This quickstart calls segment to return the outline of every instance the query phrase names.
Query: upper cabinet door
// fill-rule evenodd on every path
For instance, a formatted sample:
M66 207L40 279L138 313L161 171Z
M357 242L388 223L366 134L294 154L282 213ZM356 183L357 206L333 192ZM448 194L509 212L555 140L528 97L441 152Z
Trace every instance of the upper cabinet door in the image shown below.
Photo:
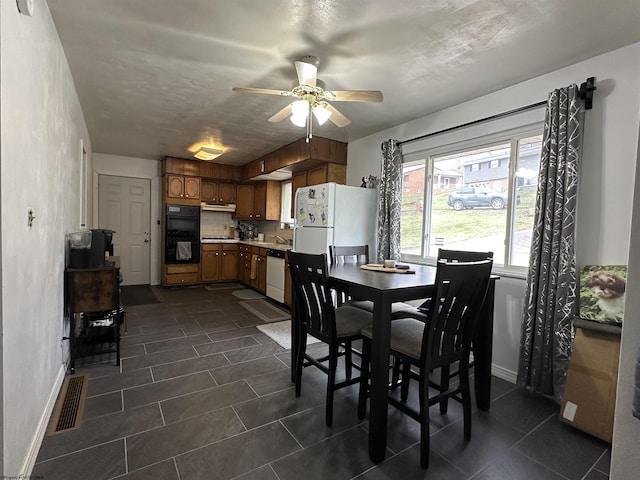
M218 197L220 202L227 203L236 203L236 185L232 183L220 183L218 186Z
M213 182L201 182L201 188L200 197L202 201L207 202L213 202L217 201L218 197L218 184Z
M176 198L184 198L184 177L179 175L166 175L167 187L167 197Z
M200 199L200 191L201 179L198 177L184 177L184 188L185 198L194 199Z

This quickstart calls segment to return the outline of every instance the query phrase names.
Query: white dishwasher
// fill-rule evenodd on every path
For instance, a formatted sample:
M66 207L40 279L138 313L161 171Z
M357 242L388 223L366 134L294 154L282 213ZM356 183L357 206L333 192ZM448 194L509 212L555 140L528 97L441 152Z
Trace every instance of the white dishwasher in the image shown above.
M267 255L266 286L266 296L279 302L284 303L285 266L285 251L274 249L267 249Z

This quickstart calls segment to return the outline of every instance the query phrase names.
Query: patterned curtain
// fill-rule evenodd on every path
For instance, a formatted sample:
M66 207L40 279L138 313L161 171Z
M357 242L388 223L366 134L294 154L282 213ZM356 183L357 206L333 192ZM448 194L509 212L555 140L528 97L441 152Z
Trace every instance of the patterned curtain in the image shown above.
M578 309L578 280L576 269L574 242L581 141L581 122L582 112L578 104L578 88L574 85L550 92L546 111L537 195L523 318L518 375L518 384L536 393L555 396L556 402L560 403L564 389L572 338L572 320Z
M382 167L380 179L378 207L378 229L377 233L378 249L377 260L380 264L386 259L400 260L400 226L402 187L402 159L401 148L396 140L391 139L382 143Z

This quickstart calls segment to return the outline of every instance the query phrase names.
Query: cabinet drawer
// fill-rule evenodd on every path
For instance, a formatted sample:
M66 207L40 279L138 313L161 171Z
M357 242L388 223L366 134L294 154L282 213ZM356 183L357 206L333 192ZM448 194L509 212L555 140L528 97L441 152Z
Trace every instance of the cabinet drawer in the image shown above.
M166 284L169 285L190 284L194 284L199 282L198 273L170 274L166 275Z
M193 273L197 275L199 270L199 264L188 264L186 265L166 265L166 271L167 275L174 274L184 274Z

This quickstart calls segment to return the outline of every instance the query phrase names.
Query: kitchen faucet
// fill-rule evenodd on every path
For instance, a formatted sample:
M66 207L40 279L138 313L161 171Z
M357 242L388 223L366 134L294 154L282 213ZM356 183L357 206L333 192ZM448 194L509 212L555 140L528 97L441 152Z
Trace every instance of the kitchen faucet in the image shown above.
M286 243L286 240L280 236L277 235L275 236L276 242L277 243L283 244Z

